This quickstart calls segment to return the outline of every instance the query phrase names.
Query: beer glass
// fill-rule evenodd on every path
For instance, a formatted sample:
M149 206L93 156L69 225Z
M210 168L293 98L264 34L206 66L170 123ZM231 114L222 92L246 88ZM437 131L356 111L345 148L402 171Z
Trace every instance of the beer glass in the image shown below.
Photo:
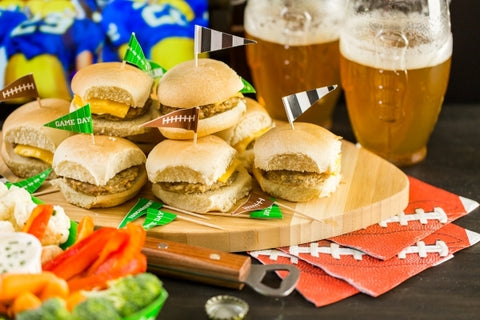
M340 64L342 84L345 94L348 113L355 136L359 144L399 166L411 165L422 161L426 155L428 141L439 115L447 87L450 70L452 46L448 0L351 0L348 5L344 25L340 38Z
M249 0L245 8L244 15L244 25L247 38L257 40L256 44L246 46L247 61L252 75L253 84L256 90L258 101L263 105L274 119L287 120L284 107L281 98L294 93L340 83L339 58L339 33L345 8L345 0ZM338 87L337 89L325 96L303 114L297 120L315 123L330 128L332 121L331 116L341 91Z

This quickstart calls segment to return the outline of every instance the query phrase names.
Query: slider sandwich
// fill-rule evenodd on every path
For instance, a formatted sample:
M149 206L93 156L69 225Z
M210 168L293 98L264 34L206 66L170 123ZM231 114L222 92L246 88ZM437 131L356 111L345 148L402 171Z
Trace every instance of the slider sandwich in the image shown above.
M88 103L90 106L95 134L125 137L144 134L153 129L140 126L144 123L158 117L158 104L150 97L154 80L147 73L129 64L118 62L106 62L89 65L79 70L72 79L71 86L74 96L71 109L79 109Z
M243 82L233 69L223 62L212 59L198 59L198 65L192 60L181 63L168 70L159 81L157 92L158 99L160 103L160 114L165 115L176 110L199 107L199 118L197 132L197 136L200 137L215 133L235 125L246 111L245 100L243 94L239 92L244 86ZM190 139L194 138L194 132L182 128L158 128L164 137L171 139Z
M335 135L323 127L309 123L297 122L293 130L289 124L282 123L277 125L259 138L254 145L254 160L253 173L263 191L273 196L294 202L302 202L328 196L335 191L341 179L341 137Z
M147 180L145 168L146 157L143 151L131 141L118 137L98 135L77 134L66 139L59 145L54 155L52 167L58 178L51 181L53 185L58 187L68 202L82 208L112 207L123 203L137 195Z
M190 140L176 140L166 139L153 148L147 157L146 166L148 178L152 183L152 191L154 195L167 204L177 208L200 213L215 211L227 212L241 199L247 196L252 187L252 178L236 157L237 152L222 139L213 135L198 138L196 143Z
M270 116L264 107L256 101L250 98L246 97L246 112L239 122L233 126L217 133L216 134L232 146L238 151L238 157L242 162L244 166L248 170L250 170L253 163L253 147L255 140L272 128L273 122Z
M57 129L44 126L45 124L58 118L68 113L70 102L66 100L54 98L50 98L30 102L23 105L14 110L6 119L2 127L3 140L1 151L2 158L9 169L17 176L23 178L28 178L36 175L50 168L52 163L54 153L59 144L65 139L73 134L72 132ZM51 173L50 177L55 176Z

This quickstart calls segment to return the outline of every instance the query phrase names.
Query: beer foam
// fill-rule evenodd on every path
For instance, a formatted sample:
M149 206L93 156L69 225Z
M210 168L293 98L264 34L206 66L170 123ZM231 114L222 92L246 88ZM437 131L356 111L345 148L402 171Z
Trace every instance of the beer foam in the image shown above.
M294 0L295 8L288 9L288 12L297 13L305 11L310 19L308 32L292 31L288 31L286 19L281 18L287 7L282 4L286 1L249 1L244 14L244 23L245 31L249 34L263 40L284 45L302 45L326 43L338 40L342 21L344 14L345 4L343 0L329 1L302 1Z
M418 34L417 30L420 30L421 22L418 21L409 23L410 26L415 26L416 30L406 30L402 33L409 36L407 36L410 43L408 48L396 47L385 48L385 47L376 47L375 40L375 32L379 32L362 18L352 19L342 33L340 40L340 52L346 58L352 61L375 68L387 70L416 69L429 67L441 64L451 56L453 47L453 41L452 36L449 30L440 35L438 39L431 39L430 35ZM402 20L399 18L391 18L391 22L396 23ZM414 33L417 33L416 38L412 38Z

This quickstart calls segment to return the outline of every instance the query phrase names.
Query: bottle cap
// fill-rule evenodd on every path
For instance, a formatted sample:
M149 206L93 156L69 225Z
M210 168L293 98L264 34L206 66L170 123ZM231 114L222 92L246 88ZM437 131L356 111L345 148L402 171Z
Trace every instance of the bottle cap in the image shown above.
M231 296L227 295L219 295L211 298L207 301L205 305L205 309L209 319L214 320L240 320L244 318L248 311L249 307L247 303L243 300L236 297Z

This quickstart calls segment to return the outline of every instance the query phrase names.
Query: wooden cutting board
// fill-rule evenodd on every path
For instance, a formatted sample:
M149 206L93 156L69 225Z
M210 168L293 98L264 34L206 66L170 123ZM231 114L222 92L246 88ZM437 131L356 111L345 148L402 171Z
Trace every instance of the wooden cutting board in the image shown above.
M265 249L311 242L357 230L379 222L400 213L408 205L409 185L407 176L397 167L377 156L347 141L342 142L342 181L336 192L329 197L304 203L278 202L302 213L299 214L287 209L282 209L283 218L275 220L261 220L242 217L233 217L228 214L222 215L205 215L206 220L181 214L181 216L188 217L221 227L222 230L178 219L167 225L153 228L148 231L148 236L224 251L235 252ZM97 226L110 226L117 227L128 211L135 205L138 197L122 205L112 208L86 210L67 203L59 191L38 196L47 203L61 205L70 218L78 222L83 215L92 215ZM10 181L18 180L1 161L0 173ZM147 183L139 196L158 201L151 193L151 185ZM38 191L49 191L48 184ZM138 223L143 223L143 218L139 218ZM305 218L305 214L316 219Z

